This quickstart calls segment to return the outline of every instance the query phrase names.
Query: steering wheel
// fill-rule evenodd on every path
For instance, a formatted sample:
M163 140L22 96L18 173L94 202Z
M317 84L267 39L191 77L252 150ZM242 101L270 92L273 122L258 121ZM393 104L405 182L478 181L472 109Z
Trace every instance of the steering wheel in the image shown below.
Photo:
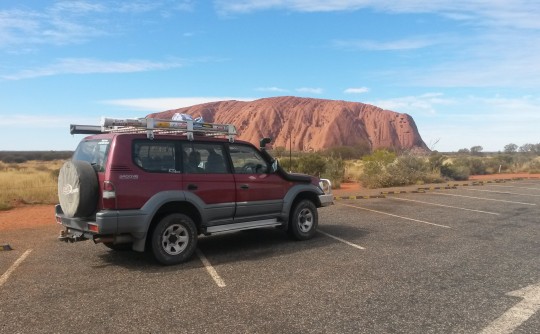
M256 170L261 167L258 166L261 166L254 163L247 163L242 167L242 171L246 173L256 173Z

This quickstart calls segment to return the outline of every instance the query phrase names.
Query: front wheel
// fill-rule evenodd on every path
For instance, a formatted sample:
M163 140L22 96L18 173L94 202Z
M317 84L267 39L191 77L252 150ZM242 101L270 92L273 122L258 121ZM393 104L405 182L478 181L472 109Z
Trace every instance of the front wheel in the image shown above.
M192 219L188 216L183 214L176 213L163 217L154 228L151 238L151 248L154 256L157 261L164 265L169 265L178 264L187 261L195 251L197 243L197 229Z
M290 217L289 228L288 229L290 236L297 240L307 240L311 238L315 235L318 224L318 214L317 209L315 205L312 201L308 200L302 200L294 206Z

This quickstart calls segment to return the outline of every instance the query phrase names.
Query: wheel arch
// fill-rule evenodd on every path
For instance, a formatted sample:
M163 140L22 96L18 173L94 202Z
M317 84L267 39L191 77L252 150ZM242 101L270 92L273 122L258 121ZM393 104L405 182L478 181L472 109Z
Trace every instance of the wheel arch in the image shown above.
M202 218L201 214L198 208L193 204L189 202L185 201L171 201L166 203L165 203L156 211L151 220L148 230L148 234L150 234L157 223L164 217L170 214L177 213L181 213L189 216L194 222L197 227L198 234L201 232Z
M312 201L317 208L321 206L319 198L319 194L316 187L312 185L303 185L301 186L296 186L290 189L284 199L284 203L282 213L282 218L288 225L290 218L291 212L297 203L305 199Z

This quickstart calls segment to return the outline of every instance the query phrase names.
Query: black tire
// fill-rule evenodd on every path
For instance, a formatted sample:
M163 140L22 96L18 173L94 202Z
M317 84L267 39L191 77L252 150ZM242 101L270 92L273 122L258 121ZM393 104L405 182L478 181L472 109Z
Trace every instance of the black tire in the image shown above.
M315 205L312 201L308 200L302 200L298 201L291 212L288 231L291 237L297 240L307 240L312 238L315 234L317 229L318 223L318 214L317 209Z
M125 243L115 244L111 242L103 242L103 245L112 250L119 251L125 251L132 250L132 243Z
M93 167L88 162L84 161L71 160L64 163L60 171L58 181L58 194L59 200L62 210L66 216L71 218L76 217L86 217L91 216L96 212L99 191L97 174Z
M151 235L151 250L156 260L163 265L172 265L181 263L190 259L196 249L197 243L197 229L195 224L189 216L179 213L175 213L164 217L156 225Z

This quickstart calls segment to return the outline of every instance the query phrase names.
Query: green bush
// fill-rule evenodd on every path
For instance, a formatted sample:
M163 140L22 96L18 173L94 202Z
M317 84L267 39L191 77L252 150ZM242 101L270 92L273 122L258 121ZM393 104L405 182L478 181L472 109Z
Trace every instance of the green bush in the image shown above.
M441 176L446 177L457 181L468 180L470 173L468 166L464 165L454 164L456 165L452 164L446 163L448 164L444 164L441 168Z
M334 188L340 188L342 182L345 174L345 164L343 159L330 157L326 160L326 164L325 171L321 177L330 179Z
M375 152L371 155L364 157L364 169L362 174L360 180L365 187L371 188L390 187L437 182L441 182L442 180L438 172L433 173L429 160L421 156L417 156L410 154L406 154L396 157L395 153L383 150Z
M313 153L309 153L300 157L298 160L298 170L302 173L315 176L319 176L326 171L326 159L321 156L321 155Z

